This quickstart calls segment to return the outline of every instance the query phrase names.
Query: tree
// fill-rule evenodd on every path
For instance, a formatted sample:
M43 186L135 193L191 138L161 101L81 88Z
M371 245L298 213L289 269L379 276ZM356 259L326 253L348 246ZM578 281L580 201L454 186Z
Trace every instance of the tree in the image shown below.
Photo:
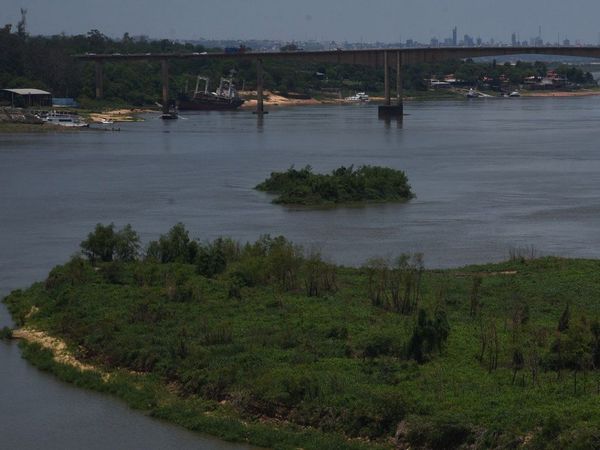
M224 247L224 241L220 237L211 244L203 245L198 245L195 261L198 273L207 277L212 277L221 273L227 268L227 262Z
M383 306L387 301L387 292L389 281L389 266L387 260L380 258L375 258L368 260L364 268L368 281L368 289L369 297L373 306Z
M407 358L416 360L420 365L429 359L429 355L434 352L440 352L448 338L450 330L445 311L439 310L435 312L433 320L429 318L427 313L424 309L420 309L418 315L417 323L414 329L411 337L407 345Z
M138 233L133 230L130 224L128 224L116 234L116 241L114 251L116 258L121 261L128 262L136 260L139 254L140 248L140 239Z
M133 230L130 223L117 232L113 223L106 225L98 223L93 232L89 233L87 239L81 242L80 246L84 255L93 263L99 262L110 262L114 260L129 262L135 260L138 256L140 245L139 235Z
M170 229L166 235L161 235L158 241L151 241L148 245L146 253L146 258L154 259L162 263L185 263L190 264L194 262L198 251L198 244L190 240L188 231L182 223L178 223Z
M569 328L570 314L570 304L568 301L565 308L559 320L557 328L559 332L563 332L567 330Z
M587 370L592 364L592 354L591 341L589 338L589 330L586 326L586 321L583 319L572 325L566 332L566 340L564 346L564 362L565 368L571 369L573 373L574 389L574 393L577 393L577 375L581 370L585 374Z
M17 34L22 38L26 36L26 21L27 9L21 8L20 10L21 14L21 18L18 23L17 26Z
M470 316L475 318L480 308L480 289L482 282L482 277L478 275L473 277L473 283L470 296Z
M487 321L480 320L480 352L477 359L482 363L487 354L487 364L489 373L497 369L500 349L500 346L495 319Z
M522 350L519 348L514 348L512 353L512 357L511 366L513 370L513 374L512 383L514 385L517 373L524 368L525 360Z
M115 227L113 223L106 226L98 223L93 232L89 233L87 239L81 242L80 246L84 255L93 263L98 262L96 261L108 262L112 261L117 239L115 232Z

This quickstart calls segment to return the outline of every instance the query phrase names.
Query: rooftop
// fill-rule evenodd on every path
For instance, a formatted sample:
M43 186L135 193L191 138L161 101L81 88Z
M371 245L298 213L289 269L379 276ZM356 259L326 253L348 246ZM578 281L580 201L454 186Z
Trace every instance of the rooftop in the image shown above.
M1 89L4 91L10 92L19 95L51 95L51 93L46 91L41 90L32 88L24 88L20 89Z

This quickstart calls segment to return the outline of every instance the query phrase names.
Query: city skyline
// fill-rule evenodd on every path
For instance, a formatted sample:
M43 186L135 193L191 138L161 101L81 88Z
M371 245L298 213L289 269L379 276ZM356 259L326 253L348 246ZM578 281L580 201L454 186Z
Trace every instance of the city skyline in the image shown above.
M588 0L581 1L577 9L557 0L533 1L524 6L515 0L508 0L499 5L486 1L476 3L465 0L458 0L452 3L446 0L408 1L403 4L389 0L384 0L368 3L362 0L332 1L325 4L312 0L293 5L271 0L256 0L251 3L240 0L204 0L201 5L190 0L175 0L168 5L154 0L106 0L101 3L88 0L60 0L60 9L41 0L7 0L0 22L16 24L20 17L20 8L27 8L28 31L32 34L81 34L95 28L112 37L120 37L126 32L135 35L183 40L212 39L261 39L291 41L404 42L412 40L428 45L433 38L443 42L447 37L454 46L467 35L477 41L511 43L511 35L515 33L520 43L539 37L540 26L542 42L562 42L566 37L573 43L598 44L600 28L592 18L600 12L600 5ZM78 17L77 21L65 19L65 11L69 11L68 17ZM456 37L451 33L456 26Z

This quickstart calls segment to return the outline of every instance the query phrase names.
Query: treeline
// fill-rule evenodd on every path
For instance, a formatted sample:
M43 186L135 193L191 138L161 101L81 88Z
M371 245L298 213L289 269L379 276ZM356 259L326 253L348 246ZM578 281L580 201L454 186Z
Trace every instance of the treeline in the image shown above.
M206 49L199 45L178 43L167 39L153 40L142 37L132 37L126 32L121 39L109 38L96 29L81 35L32 36L28 34L23 23L14 28L9 24L0 29L0 88L34 87L51 91L55 97L74 97L86 104L95 97L93 64L75 61L71 55L89 53L156 53L219 51L223 49ZM322 92L342 91L346 93L356 91L383 92L383 74L381 70L361 66L326 64L308 64L295 61L265 61L265 87L285 94L291 92L316 95ZM498 65L494 63L476 63L468 60L406 66L404 88L410 92L428 90L427 80L451 74L468 84L477 85L486 77L498 80L502 74L515 84L522 83L526 76L544 76L548 68L544 63L523 63ZM132 63L106 63L104 67L106 102L140 105L153 105L161 93L160 66L156 63L140 61ZM239 88L254 89L256 76L254 64L249 61L220 60L216 61L184 60L172 62L170 68L171 78L170 89L173 97L187 86L192 89L197 75L209 76L214 87L221 77L229 75L233 69ZM561 66L556 70L571 82L585 84L595 84L592 75L572 66Z
M193 265L200 276L211 278L222 275L228 283L228 297L242 298L240 292L243 287L250 287L271 285L282 291L293 291L302 288L308 297L317 297L337 290L335 266L324 261L318 252L304 253L302 247L293 244L281 236L277 237L263 236L254 243L242 245L238 242L228 238L219 238L211 242L202 243L189 237L189 233L181 223L174 226L167 234L161 235L158 240L150 242L142 252L139 236L129 225L120 230L116 230L113 224L106 225L98 224L95 229L81 244L82 253L93 264L100 263L141 261L151 264L176 264ZM170 295L185 298L191 294L182 286L174 286Z
M483 84L485 79L492 79L486 84L498 85L501 79L506 79L513 85L518 85L524 83L525 79L532 76L544 78L552 66L558 75L566 78L569 82L587 85L597 85L591 72L585 72L578 67L567 65L550 66L543 62L527 62L517 61L514 65L508 62L500 65L494 61L486 63L479 63L469 60L463 61L449 61L420 66L413 66L407 70L412 73L412 78L425 80L431 78L443 80L445 76L452 75L466 85L474 86ZM420 88L426 88L423 84Z
M383 167L371 166L362 166L356 169L352 166L335 169L329 174L314 174L310 165L298 170L292 167L285 172L273 172L268 179L256 186L257 190L278 194L273 203L305 205L340 204L358 202L407 201L414 197L406 175L403 171Z

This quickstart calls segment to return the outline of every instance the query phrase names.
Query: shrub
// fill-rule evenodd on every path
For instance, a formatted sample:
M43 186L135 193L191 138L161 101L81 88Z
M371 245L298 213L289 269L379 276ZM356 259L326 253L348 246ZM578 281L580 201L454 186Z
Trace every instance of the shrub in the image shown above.
M12 339L13 335L12 329L6 326L1 329L0 330L0 340L5 340Z
M94 264L99 261L106 262L110 262L114 259L121 261L132 261L136 259L138 255L140 247L140 241L139 236L132 228L129 224L117 232L113 223L106 225L99 224L96 225L95 230L88 235L87 239L81 242L80 246L84 255Z
M287 204L315 205L326 203L342 203L366 201L405 201L414 197L406 176L404 172L389 168L370 166L362 166L355 170L353 166L337 168L330 174L313 174L311 166L307 166L302 169L297 170L292 167L286 172L273 172L268 179L256 186L256 190L280 194L273 202Z

